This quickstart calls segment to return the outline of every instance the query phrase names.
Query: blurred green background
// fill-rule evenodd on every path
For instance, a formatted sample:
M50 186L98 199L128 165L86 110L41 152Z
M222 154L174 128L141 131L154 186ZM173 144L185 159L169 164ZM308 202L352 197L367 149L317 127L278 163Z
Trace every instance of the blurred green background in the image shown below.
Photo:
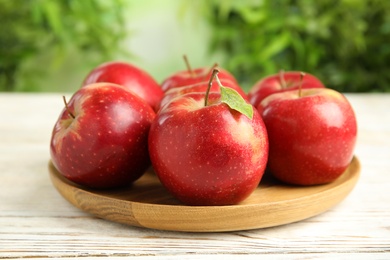
M144 0L0 0L0 91L72 92L79 88L82 81L90 70L101 63L111 60L123 60L134 64L146 70L159 82L176 71L185 69L181 55L187 54L193 67L210 66L216 62L233 73L246 91L257 81L267 75L276 73L282 69L306 71L317 76L329 87L344 92L390 92L390 1L386 0L239 0Z

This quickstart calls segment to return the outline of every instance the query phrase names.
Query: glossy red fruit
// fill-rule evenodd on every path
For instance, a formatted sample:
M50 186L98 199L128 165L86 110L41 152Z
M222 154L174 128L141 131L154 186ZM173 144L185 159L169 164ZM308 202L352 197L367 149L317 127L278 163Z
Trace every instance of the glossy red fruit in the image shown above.
M204 105L206 96L202 93L189 93L176 98L161 110L157 115L151 127L149 137L149 149L152 163L157 175L162 183L173 196L184 203L190 205L226 205L237 204L249 196L257 187L263 175L267 160L268 152L268 142L266 130L260 115L254 109L253 120L220 102L221 95L217 93L210 93L208 106Z
M289 71L285 72L281 71L280 73L268 76L262 79L255 83L248 93L248 98L251 104L257 107L263 99L272 94L297 89L301 87L302 89L311 88L325 88L324 84L316 77L313 75L305 72L303 77L302 72L296 71Z
M190 70L185 70L177 72L166 78L161 85L162 90L165 92L173 88L181 87L196 84L202 82L207 82L210 78L212 74L213 67L202 67L189 71ZM223 69L218 68L219 71L218 76L221 81L226 80L230 81L238 85L237 81L233 75L229 72Z
M68 108L63 109L53 129L50 145L51 158L54 165L63 176L76 183L85 186L95 188L113 188L127 186L140 177L150 165L147 140L150 126L155 114L151 107L143 100L121 86L110 83L95 83L79 89L71 98L68 103Z
M195 93L199 92L205 94L208 88L209 81L204 81L203 82L197 83L190 85L181 87L173 88L167 91L162 99L160 103L159 108L163 107L175 98L182 95L189 93ZM224 79L226 80L221 80L221 82L223 86L231 88L237 91L243 98L247 100L248 98L246 94L238 84L232 81L228 80ZM214 80L212 85L210 89L211 92L219 92L220 88L216 81Z
M287 183L302 185L311 185L329 183L338 178L348 167L352 159L357 136L357 121L352 107L343 95L331 89L321 88L317 89L311 89L293 90L271 95L262 101L258 108L262 116L268 132L270 146L268 163L268 167L275 177Z
M163 91L159 85L151 75L144 70L134 65L124 62L114 61L110 62L104 63L93 69L87 76L84 80L83 86L99 82L106 82L118 84L123 86L127 89L133 92L144 100L154 109L156 108L160 101L163 96Z

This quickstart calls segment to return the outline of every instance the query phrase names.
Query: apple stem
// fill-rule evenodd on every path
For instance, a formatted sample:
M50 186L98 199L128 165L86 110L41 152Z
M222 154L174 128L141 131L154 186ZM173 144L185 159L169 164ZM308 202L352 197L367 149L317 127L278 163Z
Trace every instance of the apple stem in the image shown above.
M280 70L279 74L280 78L280 82L281 82L282 89L284 89L288 86L285 85L287 85L284 77L284 70Z
M75 117L71 111L70 110L67 102L65 96L63 96L63 100L67 111L70 116L74 119L75 119Z
M187 57L187 55L183 55L183 58L186 65L188 72L192 75L190 76L195 77L195 74L190 65L189 61Z
M215 68L214 68L212 72L212 74L210 78L208 83L208 87L206 91L205 98L204 106L208 106L208 99L213 80L215 77L217 80L218 84L221 84L218 77L217 76L218 72L219 74L219 70Z
M206 80L208 76L209 75L213 73L211 72L219 66L219 64L218 63L214 63L214 65L213 65L205 76L204 79Z
M301 97L302 89L303 79L305 75L305 74L304 72L300 72L300 83L299 87L298 96Z

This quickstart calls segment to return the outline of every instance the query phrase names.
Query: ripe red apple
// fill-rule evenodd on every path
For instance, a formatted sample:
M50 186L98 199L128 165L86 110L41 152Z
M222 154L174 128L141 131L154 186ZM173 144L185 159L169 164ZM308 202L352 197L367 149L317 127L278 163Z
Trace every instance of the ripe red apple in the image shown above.
M112 83L95 83L79 89L71 98L61 113L54 127L51 138L50 149L52 162L59 172L68 179L81 185L94 188L114 188L128 185L140 177L150 165L147 140L151 123L155 116L153 109L143 100L123 87Z
M311 185L329 183L336 179L346 170L352 159L357 136L357 124L354 112L347 99L340 93L335 90L324 88L310 89L292 90L270 95L261 102L258 109L263 118L268 132L270 148L269 153L268 167L275 177L287 183L302 185Z
M272 94L296 89L300 88L304 89L309 88L323 88L325 87L319 79L313 75L308 73L304 73L305 76L302 79L302 72L296 71L281 71L277 74L271 75L263 78L254 84L248 93L248 98L251 104L257 107L263 99Z
M258 185L263 175L267 160L268 152L268 142L266 130L260 115L248 102L241 98L253 113L252 118L232 108L221 100L221 94L213 92L207 96L203 93L189 93L178 97L158 112L156 117L151 126L149 137L149 148L152 164L161 182L171 194L182 202L189 205L225 205L236 204L248 197Z
M208 86L209 82L208 81L205 81L201 82L186 86L173 88L165 92L164 96L161 100L159 105L159 109L160 108L164 106L172 100L177 97L188 93L192 93L197 92L206 93ZM247 100L248 98L246 94L238 84L229 80L224 79L220 80L220 81L223 86L231 88L237 91L243 98ZM219 92L220 88L216 81L214 80L212 85L210 89L211 92Z
M154 110L159 103L164 94L161 88L154 78L144 70L134 65L124 62L114 61L110 62L104 63L98 66L91 71L84 80L83 86L99 82L106 82L118 84L123 86L129 90L133 91L137 95L146 101Z
M217 67L217 64L211 67L203 67L192 69L188 61L185 55L183 57L188 70L179 71L171 75L164 80L161 85L162 90L165 92L173 88L181 87L196 84L202 82L208 81L212 75L213 70ZM221 81L228 80L238 85L239 85L236 80L234 76L229 72L221 68L218 68L218 76Z

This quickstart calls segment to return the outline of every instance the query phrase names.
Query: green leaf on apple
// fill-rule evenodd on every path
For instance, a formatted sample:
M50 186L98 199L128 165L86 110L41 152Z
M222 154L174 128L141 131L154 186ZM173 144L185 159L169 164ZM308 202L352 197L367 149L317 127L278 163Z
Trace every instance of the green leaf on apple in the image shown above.
M220 86L221 98L221 102L227 104L230 108L239 112L251 119L253 118L253 106L245 101L245 100L237 91L233 89L228 87Z

